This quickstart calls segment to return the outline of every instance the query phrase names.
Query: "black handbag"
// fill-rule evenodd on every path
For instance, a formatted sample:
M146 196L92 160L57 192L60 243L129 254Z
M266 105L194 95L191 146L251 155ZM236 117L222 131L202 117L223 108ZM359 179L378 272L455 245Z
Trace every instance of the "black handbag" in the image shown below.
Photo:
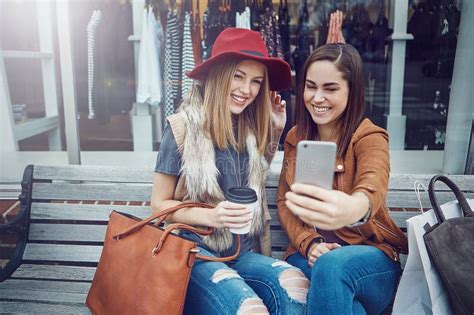
M424 239L428 253L432 262L436 267L448 293L451 307L455 314L474 314L474 213L471 209L467 200L455 183L445 176L441 175L437 175L431 179L428 190L430 201L437 219L438 223L433 226L426 224L424 228L426 232ZM437 200L434 186L437 181L445 183L452 191L455 195L464 216L446 219Z

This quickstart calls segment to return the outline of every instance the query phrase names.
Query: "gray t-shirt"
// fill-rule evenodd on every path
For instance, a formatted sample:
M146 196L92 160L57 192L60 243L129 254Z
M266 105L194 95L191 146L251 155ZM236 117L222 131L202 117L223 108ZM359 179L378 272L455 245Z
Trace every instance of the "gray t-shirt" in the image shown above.
M223 192L234 186L246 186L248 182L248 173L249 157L247 151L239 153L230 146L228 149L224 150L215 149L215 162L219 172L217 180L219 185ZM156 163L155 172L163 173L169 175L180 176L182 162L180 154L178 150L177 144L169 124L167 124L164 129L162 140L158 154ZM252 239L246 235L241 235L241 253L252 250ZM182 235L203 245L198 237L192 233L187 232ZM233 246L223 255L232 254L235 250L235 241Z

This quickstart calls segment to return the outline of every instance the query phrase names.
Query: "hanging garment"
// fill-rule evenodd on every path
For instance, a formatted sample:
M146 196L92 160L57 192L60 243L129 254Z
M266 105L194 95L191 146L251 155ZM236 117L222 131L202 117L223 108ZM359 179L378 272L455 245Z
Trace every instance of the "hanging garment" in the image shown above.
M95 117L95 114L93 106L93 99L94 69L94 47L95 35L96 29L101 19L102 14L100 10L94 10L86 29L87 31L87 49L88 55L87 53L88 61L88 118L91 119Z
M144 9L142 25L142 36L140 44L140 49L138 61L138 77L137 100L138 103L147 103L153 106L158 106L161 101L162 96L161 71L159 62L157 24L152 8Z
M101 125L110 122L111 115L127 115L136 99L135 70L133 44L127 39L133 32L132 6L128 0L123 5L115 1L91 0L89 1L71 1L69 5L69 11L74 13L71 17L71 40L74 44L72 48L74 57L74 70L76 78L76 87L77 109L79 114L89 113L88 104L88 56L86 52L87 42L87 31L86 26L90 20L94 10L100 10L102 15L99 25L96 29L94 38L93 61L93 73L92 102L96 121Z
M148 16L147 9L144 8L142 18L141 37L139 54L138 61L138 78L137 95L136 99L138 103L146 103L150 98L150 85L148 71L148 42L149 38L148 33Z
M245 7L245 9L242 13L238 12L236 14L236 27L238 28L251 29L250 20L251 12L250 14L250 9L249 7Z
M147 57L149 64L148 72L150 83L150 97L149 104L153 106L157 106L161 102L162 96L161 73L161 69L159 63L159 57L157 43L157 35L156 31L157 27L157 22L154 14L152 8L149 8L148 13L148 38L147 45L148 43L147 51L148 55Z
M156 46L158 54L158 55L159 76L161 93L162 97L161 100L163 101L164 92L162 91L164 90L163 85L163 72L164 66L165 44L165 35L161 21L161 19L160 15L156 15L156 25L155 30L156 36L155 41L156 39Z
M202 40L201 35L201 25L199 4L199 0L197 0L196 12L195 13L193 21L192 34L193 50L194 54L194 58L195 64L200 64L202 61L202 49L201 44Z
M287 0L285 0L284 6L281 0L280 1L278 16L278 21L279 29L281 37L281 44L284 57L285 61L291 63L290 39L290 16L288 11L288 7Z
M263 13L258 1L259 0L252 0L250 7L251 15L250 19L251 29L255 31L260 31L261 23L261 14Z
M186 73L194 69L195 65L194 58L193 47L191 35L192 13L186 11L184 19L183 36L182 59L182 97L185 97L193 83L192 79L186 76Z
M136 98L135 79L134 53L132 44L128 39L129 35L133 33L133 28L132 7L129 1L122 5L117 2L110 2L98 1L102 14L101 26L97 30L97 34L95 43L96 47L95 61L96 61L94 69L97 74L94 86L94 108L97 120L102 123L108 123L112 115L121 115L128 114ZM78 10L82 10L82 5Z
M283 53L281 45L281 37L279 29L276 21L275 12L273 6L269 5L263 10L265 10L261 17L261 25L260 32L264 40L268 50L270 56L275 57L283 58Z
M165 36L166 45L165 50L164 80L165 94L165 103L164 116L166 117L174 113L175 105L179 100L181 80L181 41L178 17L175 9L171 9L168 14L167 30Z
M310 32L308 19L309 19L308 13L307 2L305 1L300 11L298 24L297 29L298 38L297 42L297 46L295 50L292 55L292 56L294 62L294 66L296 73L298 77L299 71L306 60L310 54L310 39L309 41Z

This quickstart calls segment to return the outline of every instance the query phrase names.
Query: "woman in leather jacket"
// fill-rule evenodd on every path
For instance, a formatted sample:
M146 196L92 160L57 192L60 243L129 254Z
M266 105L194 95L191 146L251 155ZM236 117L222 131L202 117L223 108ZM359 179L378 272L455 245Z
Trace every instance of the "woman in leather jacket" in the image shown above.
M361 57L355 48L347 44L327 44L316 49L305 63L296 91L297 124L288 134L284 145L285 155L277 198L279 219L291 242L285 257L289 263L300 268L311 281L308 297L308 312L324 314L381 313L390 302L396 290L401 272L398 253L407 253L407 238L390 218L385 205L389 174L388 133L367 119L363 119L364 107L364 83ZM336 142L337 154L333 190L328 190L315 186L294 183L296 145L299 140L315 140Z

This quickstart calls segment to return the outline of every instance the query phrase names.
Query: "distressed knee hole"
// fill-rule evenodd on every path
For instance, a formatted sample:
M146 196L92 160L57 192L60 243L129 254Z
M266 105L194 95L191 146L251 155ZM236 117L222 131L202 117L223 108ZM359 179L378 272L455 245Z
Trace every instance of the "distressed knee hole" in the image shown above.
M240 306L238 311L238 315L253 314L269 314L269 313L266 307L261 299L257 297L253 297L255 298L246 298Z
M273 263L272 262L272 267L276 268L277 267L284 267L291 268L292 266L288 263L284 261L278 260L280 261L277 261Z
M218 269L213 275L211 279L213 283L217 283L223 280L235 278L241 278L235 270L231 269Z
M287 269L282 272L279 277L279 282L282 288L284 288L290 298L298 302L306 304L307 300L307 296L309 287L309 280L305 276L301 270L294 268L290 268L292 269Z

